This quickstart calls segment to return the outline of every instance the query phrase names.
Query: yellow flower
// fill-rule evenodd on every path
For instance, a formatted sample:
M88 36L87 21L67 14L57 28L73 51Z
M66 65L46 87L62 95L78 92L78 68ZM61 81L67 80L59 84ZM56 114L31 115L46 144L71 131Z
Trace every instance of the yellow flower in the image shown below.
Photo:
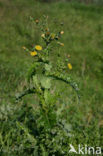
M41 37L44 38L45 38L45 34L42 34Z
M70 56L72 55L68 55L68 58L72 57Z
M31 56L36 56L37 54L37 52L35 51L31 52L30 51Z
M26 50L26 47L23 46L22 48L25 50Z
M61 31L60 33L61 35L64 34L64 31Z
M39 51L42 50L42 46L38 45L37 46L36 44L35 49Z
M72 70L72 66L69 62L68 64L68 68L71 70Z
M53 32L51 35L51 39L54 39L55 38L55 34Z

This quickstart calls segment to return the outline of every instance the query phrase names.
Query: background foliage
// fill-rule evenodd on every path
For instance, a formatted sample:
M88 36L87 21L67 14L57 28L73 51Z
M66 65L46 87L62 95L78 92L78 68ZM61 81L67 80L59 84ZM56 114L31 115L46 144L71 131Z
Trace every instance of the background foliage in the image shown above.
M39 0L42 2L61 2L59 1L64 2L78 2L76 3L80 2L78 3L84 3L88 5L89 4L94 4L99 5L103 4L103 0Z
M35 116L32 113L31 106L33 110L36 110L37 106L38 99L31 97L26 97L23 102L15 103L15 94L25 89L26 85L25 77L31 63L31 58L28 54L23 51L22 46L30 47L33 43L38 44L39 40L40 41L38 32L29 21L29 16L32 16L36 18L40 18L44 14L49 15L49 20L54 19L55 24L50 23L50 27L53 29L57 27L59 22L64 22L64 31L65 33L62 40L65 45L60 54L60 56L63 60L67 55L71 55L71 62L73 66L73 70L68 73L78 82L81 92L81 99L79 105L73 92L74 98L71 97L72 91L69 87L65 90L65 84L57 84L63 91L62 97L64 98L63 107L63 111L61 108L60 112L62 119L66 119L66 122L71 126L72 137L68 137L68 147L71 142L75 147L79 144L87 144L91 146L102 146L103 140L103 121L102 117L103 111L103 86L102 88L103 80L103 56L102 52L103 48L103 6L86 5L77 3L65 3L61 2L51 3L38 3L33 0L25 1L16 0L12 1L5 0L1 0L0 3L0 141L1 155L6 155L2 151L7 151L12 152L16 148L22 152L14 155L26 155L27 153L32 153L32 151L25 151L24 153L24 149L32 145L34 148L35 141L29 133L26 127L30 127L35 126L30 124ZM55 59L56 57L51 57L55 65L56 60ZM17 146L13 147L12 142ZM6 152L11 156L11 153ZM56 50L54 54L56 55Z

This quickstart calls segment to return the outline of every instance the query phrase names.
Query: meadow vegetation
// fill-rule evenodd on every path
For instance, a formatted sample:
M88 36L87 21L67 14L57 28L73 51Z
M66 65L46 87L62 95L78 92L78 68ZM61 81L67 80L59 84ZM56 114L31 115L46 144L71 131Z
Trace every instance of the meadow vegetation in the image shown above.
M44 3L34 2L34 0L25 1L15 0L10 2L7 0L1 0L0 3L0 155L3 156L7 155L9 156L22 155L26 156L31 155L41 155L45 156L50 155L68 155L69 147L70 143L77 147L78 144L86 144L89 146L98 146L102 147L103 141L103 53L103 6L87 5L76 3L59 2L53 3ZM34 45L43 44L40 35L40 30L36 28L30 20L32 16L34 20L41 19L44 15L48 15L49 30L56 31L60 28L60 23L64 23L61 29L64 33L60 41L65 44L60 49L53 44L54 49L50 56L50 60L55 70L57 63L57 59L59 56L59 63L69 59L72 66L72 70L66 69L66 73L79 85L81 99L79 101L76 94L72 87L71 87L62 82L56 82L56 86L53 91L56 90L56 95L59 99L57 103L51 96L52 102L56 103L57 119L56 126L52 128L47 126L42 130L40 128L44 126L42 121L46 120L40 118L40 112L37 111L39 106L39 100L37 96L28 95L17 102L15 97L18 97L23 90L27 89L28 83L27 84L28 71L34 60L32 56L21 47L25 46L29 49ZM56 116L51 114L50 118L55 120ZM34 123L37 119L38 123ZM63 126L58 128L58 125ZM58 94L59 90L61 94ZM36 140L34 136L37 136ZM52 139L54 135L54 141Z

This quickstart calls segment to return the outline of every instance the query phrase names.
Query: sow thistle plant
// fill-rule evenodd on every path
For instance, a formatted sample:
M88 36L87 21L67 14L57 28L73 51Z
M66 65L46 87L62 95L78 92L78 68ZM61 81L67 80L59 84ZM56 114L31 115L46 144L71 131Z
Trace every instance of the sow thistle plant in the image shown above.
M66 120L62 119L60 116L61 110L64 108L58 108L57 103L58 102L61 95L61 92L57 92L53 90L53 86L57 85L56 84L55 82L64 83L71 86L76 92L78 96L78 87L76 83L71 79L67 71L68 70L72 70L72 66L70 62L69 61L70 56L63 62L62 62L58 52L57 53L56 51L57 55L56 63L53 64L50 57L53 52L55 45L63 47L64 43L60 42L60 40L65 31L61 30L55 33L50 31L50 29L48 25L48 17L44 16L45 17L41 20L35 19L31 18L31 21L39 28L39 32L41 29L41 38L43 41L43 45L39 44L39 43L30 48L24 47L23 48L34 60L32 64L29 69L27 78L28 82L27 89L20 93L16 98L19 102L24 96L29 95L36 95L38 98L38 106L35 111L31 106L26 105L28 104L24 104L21 109L22 109L21 117L19 113L19 118L22 118L21 119L16 121L17 128L19 134L19 132L23 134L21 141L22 142L21 144L25 147L25 151L23 148L23 152L40 156L57 155L67 155L69 150L69 145L68 147L69 141L70 136L71 138L71 128L70 124L67 124ZM22 140L24 139L25 141Z

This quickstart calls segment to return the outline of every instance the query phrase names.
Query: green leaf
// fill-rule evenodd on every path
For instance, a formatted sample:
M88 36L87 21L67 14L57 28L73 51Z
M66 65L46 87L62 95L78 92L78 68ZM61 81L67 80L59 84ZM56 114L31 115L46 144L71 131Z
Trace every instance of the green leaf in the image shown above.
M41 92L40 80L39 79L37 73L34 77L33 75L33 82L34 86L36 89L37 90Z
M45 69L46 71L50 71L52 67L52 65L50 64L45 64Z
M50 89L51 85L51 78L50 78L43 76L42 75L40 82L41 80L41 85L43 88Z
M46 102L48 102L49 93L48 90L45 90L44 93L44 97Z
M34 85L38 86L39 85L37 73L34 77L33 75L33 81Z

